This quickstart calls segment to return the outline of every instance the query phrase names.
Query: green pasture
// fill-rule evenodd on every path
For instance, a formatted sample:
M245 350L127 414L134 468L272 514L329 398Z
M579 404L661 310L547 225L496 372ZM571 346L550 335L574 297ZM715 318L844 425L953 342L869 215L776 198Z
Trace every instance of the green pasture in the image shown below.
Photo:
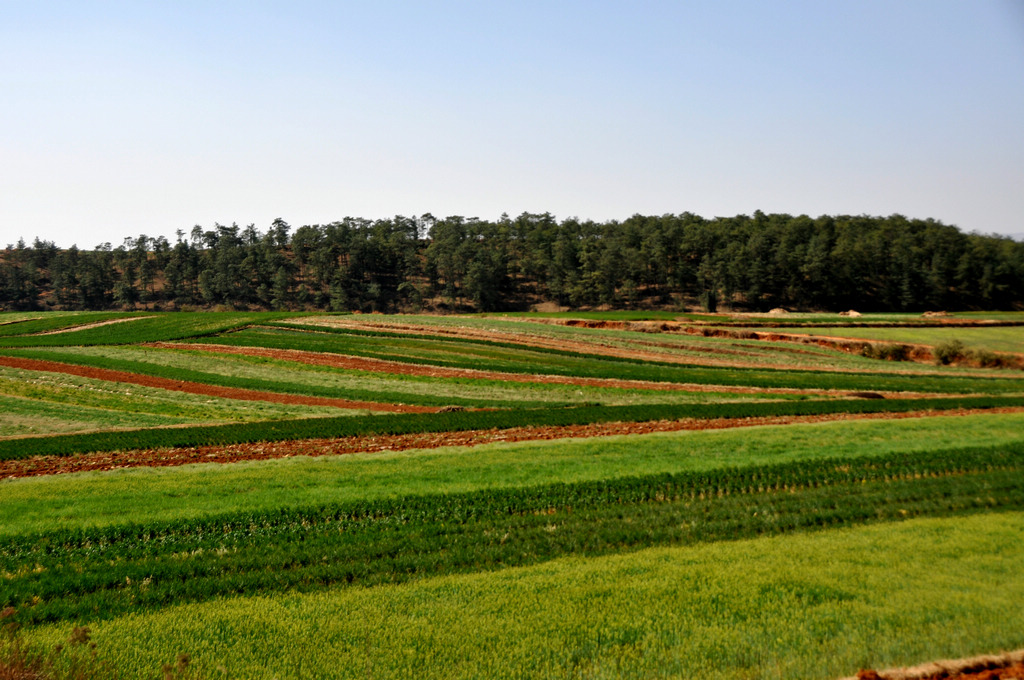
M1 342L13 336L28 335L61 331L72 331L75 327L115 320L120 321L146 318L140 313L106 312L18 312L14 313L0 313L0 334Z
M770 342L732 338L720 338L678 333L647 332L625 329L600 329L511 321L498 321L492 318L409 316L395 315L395 321L449 330L460 327L553 338L581 343L583 348L592 343L624 349L638 349L666 353L666 359L687 360L726 365L738 362L766 368L791 368L796 365L810 369L839 370L947 375L981 375L989 373L974 370L881 360L799 342ZM940 338L948 331L968 330L967 336L984 338L991 332L991 343L980 342L975 348L995 350L1005 336L1019 348L997 351L1024 351L1024 327L1005 327L954 329L937 326L936 322L920 320L920 324L891 328L876 328L852 325L825 326L828 318L814 317L817 321L810 327L802 326L771 328L775 332L886 340L913 344L919 341L908 339L918 334ZM301 325L344 326L345 320L314 316L298 320ZM906 322L908 315L871 315L885 318L866 323Z
M393 315L384 323L407 324L438 330L437 335L427 339L465 344L495 345L514 350L525 348L533 338L550 338L578 344L582 353L597 353L608 347L631 351L655 352L663 355L666 361L689 361L726 365L739 362L766 367L791 367L798 364L808 368L871 370L890 370L884 363L822 347L792 343L762 343L679 333L652 332L633 329L606 329L538 323L518 317L507 318L472 316L444 317L420 315ZM351 318L321 317L314 316L288 323L274 324L284 327L306 326L344 331ZM446 333L457 332L461 328L505 334L508 341L501 343L448 337ZM397 328L380 330L390 337L414 340L422 337ZM367 331L352 333L365 336Z
M75 347L34 350L7 350L8 354L31 358L45 359L230 387L368 401L444 406L459 405L470 407L530 407L593 403L612 405L647 404L675 404L799 398L800 395L772 394L740 394L724 392L694 392L505 381L496 379L444 378L361 371L305 364L300 362L202 351L142 347L116 346L112 347Z
M986 328L970 327L923 327L919 328L905 327L872 328L862 327L779 328L779 332L791 332L817 336L827 336L934 346L957 340L961 341L969 350L986 350L995 352L1024 353L1024 326Z
M40 456L69 456L91 452L246 444L388 434L392 435L490 430L497 431L523 427L560 427L620 422L643 423L664 420L692 419L699 421L796 416L820 416L886 414L890 417L924 411L936 413L1024 407L1024 396L954 396L911 399L833 399L690 404L651 404L618 406L584 405L561 408L453 410L446 409L433 413L374 414L367 410L356 415L349 411L344 416L293 419L251 423L205 424L174 428L149 428L82 434L55 435L14 441L0 440L0 460L17 460Z
M86 432L102 430L156 427L194 422L190 419L165 415L116 411L85 406L77 406L72 409L58 403L43 402L36 400L0 395L0 438Z
M318 416L336 416L344 412L334 408L302 406L219 398L130 384L86 378L66 374L25 370L0 366L0 398L10 399L14 403L23 403L23 409L52 409L67 415L79 416L87 409L121 418L134 414L142 418L131 427L144 427L152 424L151 416L171 418L174 423L226 422L244 422ZM34 433L45 434L72 431L64 429L48 430L37 426ZM11 413L0 412L0 428ZM16 431L1 435L20 434Z
M880 668L1016 648L1024 646L1024 577L1019 567L1024 558L1024 513L1008 512L947 519L919 519L900 523L643 551L588 559L571 557L529 567L428 579L395 585L220 599L96 622L90 626L99 657L129 678L150 677L184 652L202 677L287 678L430 678L703 677L719 679L832 678L854 674L859 668ZM28 639L45 647L65 641L68 624L31 629Z
M225 595L317 590L339 584L358 586L395 583L438 575L534 564L572 554L595 556L660 545L683 545L931 516L940 517L1019 509L1024 502L1024 471L1020 457L1006 446L828 461L810 460L797 463L679 474L632 477L573 484L558 483L522 488L332 504L296 511L243 512L214 518L88 530L51 531L4 541L0 564L6 583L0 606L18 609L16 621L26 624L104 619L185 602L207 600Z
M133 313L47 313L38 313L39 320L0 326L0 347L56 347L86 345L114 345L164 341L203 336L253 324L301 317L303 313L271 312L213 312ZM75 326L115 319L132 319L116 323L77 330ZM34 334L63 328L65 332L41 335ZM0 323L7 318L7 314L0 314Z
M100 527L127 523L169 521L245 511L309 507L333 503L521 487L558 482L573 483L641 475L734 468L817 459L883 456L895 453L948 450L1020 443L1024 448L1024 414L987 414L983 415L767 426L727 430L484 445L473 447L307 458L302 457L221 465L197 465L169 468L139 468L0 481L0 536L46 530ZM130 517L124 515L125 506L134 509Z
M530 347L508 343L473 342L434 337L411 337L399 334L339 330L320 334L284 329L247 329L201 340L206 343L335 353L418 364L529 374L544 374L734 386L778 387L812 389L880 390L929 392L986 393L1024 391L1024 379L1018 372L976 371L940 371L934 366L928 375L915 375L916 365L874 361L875 372L843 372L706 366L656 362Z
M0 608L14 604L29 642L47 647L66 640L73 624L90 626L98 655L120 678L155 678L182 653L191 656L193 678L493 678L837 678L867 667L899 665L1023 646L1022 573L1024 413L844 421L330 456L299 455L277 460L113 470L0 481ZM916 409L926 401L809 398L805 395L697 393L411 376L314 366L284 360L140 346L145 341L170 340L294 349L515 373L820 390L995 395L1024 394L1021 372L883 362L807 345L544 324L541 315L363 317L360 321L422 326L427 333L346 330L343 318L311 313L138 313L130 321L74 330L78 326L129 316L105 313L0 315L0 353L231 387L379 402L493 407L501 410L332 418L339 410L226 400L43 372L0 368L0 437L93 430L113 432L0 441L9 458L30 454L29 443L70 446L73 451L201 443L570 422ZM871 315L857 321L916 324L905 328L849 328L834 315L784 316L800 332L924 333L975 330L997 345L1018 328L948 329L919 326L920 315ZM1008 405L1018 397L929 400L929 407ZM608 347L664 353L664 363L598 355ZM507 342L447 337L461 326L505 334ZM629 312L585 316L623 321L698 317ZM580 352L530 347L537 338L579 342ZM970 348L1000 350L957 335ZM304 452L323 452L311 439Z

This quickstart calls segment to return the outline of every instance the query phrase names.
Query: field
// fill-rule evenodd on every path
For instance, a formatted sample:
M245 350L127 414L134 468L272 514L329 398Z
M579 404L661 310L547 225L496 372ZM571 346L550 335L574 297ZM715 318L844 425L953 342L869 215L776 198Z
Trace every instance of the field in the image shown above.
M461 316L181 313L0 314L0 665L33 661L62 677L139 678L601 678L605 677L838 678L858 671L1023 648L1024 416L1024 317L1012 314L971 315L962 324L907 315L744 317L636 313ZM1000 362L926 359L954 330L969 349L996 353ZM822 339L922 347L914 356L817 341Z

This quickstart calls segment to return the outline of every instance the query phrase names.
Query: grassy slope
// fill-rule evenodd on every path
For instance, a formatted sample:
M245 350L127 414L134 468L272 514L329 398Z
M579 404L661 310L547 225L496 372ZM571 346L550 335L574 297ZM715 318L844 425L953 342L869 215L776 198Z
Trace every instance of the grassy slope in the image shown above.
M768 368L729 368L643 362L567 352L537 350L524 347L505 347L484 343L472 343L427 337L411 338L339 333L329 334L310 334L280 330L268 331L252 329L206 340L218 344L329 352L423 364L532 374L537 373L583 377L620 378L686 383L856 390L887 390L991 393L1024 389L1024 377L1015 372L965 374L949 372L935 375L902 375L892 373L892 362L878 362L878 373L842 373L796 370L775 370Z
M65 330L70 330L77 326L143 316L142 314L117 312L33 312L26 313L6 313L0 314L0 337L7 338L11 336L34 334Z
M46 335L8 335L0 338L0 347L71 346L82 345L131 344L203 336L249 325L282 319L300 317L301 313L269 312L240 313L176 312L172 313L149 313L131 321L75 330L73 326L93 321L141 316L133 313L99 313L77 316L60 313L52 315L40 313L40 321L29 321L5 327L7 333L22 333L68 327L68 332ZM0 321L4 320L4 315L0 315Z
M956 339L973 349L983 349L992 351L1020 353L1024 352L1024 327L964 328L870 328L824 327L815 329L799 328L777 329L781 332L790 332L814 335L889 341L933 346Z
M410 325L450 333L465 329L503 334L511 342L531 342L538 338L549 338L581 344L581 351L588 351L588 344L631 349L639 348L681 358L698 357L726 362L738 360L764 366L779 365L791 365L798 360L803 363L825 367L865 367L870 365L867 359L831 349L804 345L792 345L800 354L778 351L778 346L761 343L745 343L729 338L707 338L697 335L686 335L674 333L647 333L622 329L599 329L510 321L505 318L483 318L476 316L434 316L397 314L377 323L384 325L384 331L389 325ZM286 325L328 329L343 329L358 321L356 317L322 316L310 316ZM394 332L402 332L401 326L395 326Z
M67 434L101 430L141 428L191 423L193 419L163 415L118 411L79 405L72 409L61 404L8 396L0 394L0 438L29 435Z
M180 418L184 422L236 421L241 422L270 419L295 418L317 415L339 415L339 410L325 407L291 406L280 404L226 399L86 378L64 374L0 367L0 395L34 401L66 410L70 407L90 407L129 414L150 414Z
M213 465L136 469L0 481L0 532L10 535L41 530L155 521L217 514L240 510L311 506L325 503L568 482L812 459L884 455L891 452L934 450L1024 442L1024 414L924 418L887 421L856 421L559 441L315 458L294 458L223 466ZM134 508L130 517L124 515L124 507Z
M718 393L690 393L532 383L514 383L498 380L451 379L358 371L249 356L219 354L199 351L130 347L84 347L36 352L20 351L19 356L57 359L182 379L194 373L197 381L214 384L374 401L387 401L433 405L453 404L497 407L577 404L586 402L608 404L665 403L696 403L710 401L742 401L766 397L779 400L780 395L742 395Z
M1024 558L1024 513L1003 513L951 519L927 519L850 529L676 548L649 549L630 554L588 559L567 558L532 567L439 578L393 586L219 600L99 622L91 627L101 655L132 678L151 676L155 669L182 653L190 654L197 669L213 677L221 666L233 677L402 678L562 678L569 677L834 678L867 667L887 667L1024 646L1024 577L1019 567ZM53 645L67 636L66 625L30 631L33 639Z
M911 370L922 373L952 374L948 367L888 362L806 344L753 341L674 333L650 333L627 330L574 327L474 316L440 317L436 316L390 315L377 323L403 323L452 331L459 328L494 331L515 335L519 334L624 348L641 347L667 353L683 359L690 356L718 362L744 361L765 367L799 364L809 367L869 370L883 372L897 372ZM342 328L357 321L358 317L325 317L311 316L289 322L285 325L318 326L325 328ZM941 331L950 329L909 327L905 329L865 329L870 333L876 331L902 332ZM769 329L798 333L827 334L816 324L808 328ZM839 336L850 330L855 335L860 328L827 323ZM1015 332L1019 341L1024 343L1024 328L991 329Z
M495 332L505 336L509 342L531 343L536 338L552 339L579 344L579 352L603 351L604 346L630 350L640 349L665 355L666 360L710 362L727 365L738 361L761 367L804 365L808 368L859 368L865 370L886 370L886 366L865 358L834 350L815 346L790 344L787 351L780 351L780 345L675 333L651 333L632 330L591 328L469 316L447 317L394 315L380 322L386 327L391 324L408 324L449 333L468 328L478 331ZM283 325L318 327L322 329L343 329L357 320L353 317L308 317ZM401 327L396 326L393 331L402 333Z
M684 548L649 550L611 557L560 560L532 568L427 580L399 586L233 599L120 618L93 625L102 653L132 677L150 677L180 652L190 653L208 677L223 663L234 677L645 677L696 673L709 678L836 677L870 665L881 666L1023 645L1024 615L1020 614L1023 514L1005 513ZM307 506L344 500L544 484L560 480L604 479L652 472L708 469L810 458L883 455L891 451L938 450L1024 440L1024 415L846 423L487 447L154 470L130 470L0 482L0 534L216 514L238 509ZM118 338L135 321L76 333L94 340ZM148 329L147 339L187 337L165 319ZM32 630L35 639L63 642L67 628ZM228 327L210 317L203 328Z

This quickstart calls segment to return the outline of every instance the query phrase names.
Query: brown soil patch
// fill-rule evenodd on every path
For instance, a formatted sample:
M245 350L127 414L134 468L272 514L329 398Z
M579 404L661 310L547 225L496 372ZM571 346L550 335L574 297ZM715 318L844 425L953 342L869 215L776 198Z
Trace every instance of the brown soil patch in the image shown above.
M845 395L842 391L788 388L764 388L647 381L532 374L520 374L470 369L443 367L337 354L296 350L197 343L163 343L148 344L152 347L249 356L299 362L304 364L380 373L446 378L476 379L523 383L556 384L604 388L613 388L658 391L707 392L742 394L800 394L834 396ZM907 396L909 393L886 393L890 396Z
M490 443L640 434L689 430L712 430L755 426L854 420L898 419L940 416L952 417L982 413L1024 413L1024 408L998 408L998 409L866 414L848 414L720 419L691 419L634 423L608 423L552 427L524 427L453 432L354 436L329 439L312 439L244 444L104 452L68 456L41 456L20 460L0 461L0 479L146 466L155 467L174 466L197 463L228 463L298 456L316 456L461 446L474 446Z
M436 412L438 408L434 407L394 404L288 394L237 388L232 388L144 375L120 371L31 359L0 356L0 366L29 370L66 374L82 377L138 385L207 396L250 401L261 401L285 404L323 406L350 409L392 412Z
M1011 680L1024 679L1024 649L999 655L985 655L965 659L936 661L918 666L883 670L884 671L862 670L854 677L842 679L847 680L950 680L961 678L975 680Z

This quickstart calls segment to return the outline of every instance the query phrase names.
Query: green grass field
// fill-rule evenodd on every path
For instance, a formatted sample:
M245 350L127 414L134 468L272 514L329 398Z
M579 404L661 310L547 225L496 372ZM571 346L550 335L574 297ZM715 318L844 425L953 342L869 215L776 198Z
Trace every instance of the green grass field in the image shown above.
M702 471L811 459L877 457L893 454L1017 443L1024 451L1024 414L989 415L771 426L728 430L485 445L478 447L288 459L221 465L129 469L107 473L91 473L0 481L0 535L11 535L53 528L69 529L108 526L126 522L162 522L234 512L310 507L329 502L365 501L438 493L455 493L500 488L518 488L553 482L573 483L637 475ZM132 506L133 514L126 518L121 509Z
M1010 353L1024 353L1024 327L1008 327L978 328L943 328L939 327L917 328L880 328L858 327L782 328L779 332L792 332L811 335L876 340L933 346L959 339L967 348Z
M774 678L836 678L866 667L886 667L1020 647L1024 642L1024 615L1019 605L1024 589L1019 566L1024 557L1024 515L1017 512L941 520L923 519L904 523L675 548L660 548L598 558L568 558L530 567L438 578L391 586L225 599L117 618L91 625L100 656L131 677L145 677L185 652L204 677L434 678L703 677L727 679ZM31 640L53 645L67 638L67 624L33 630Z
M807 345L643 331L640 321L712 322L725 317L631 312L576 315L429 316L185 313L0 314L0 419L0 467L45 453L54 466L102 451L150 448L158 461L175 447L238 443L236 462L129 468L0 479L0 677L19 644L54 656L58 678L574 678L835 678L877 668L1023 647L1024 543L1024 375L1017 371L881 361ZM781 418L773 425L316 456L325 445L315 439L296 443L287 458L246 461L246 452L285 439L482 429L500 436L508 427L546 427L683 418L738 425L755 416ZM924 327L920 315L869 315L857 321L902 327L831 326L844 316L787 315L794 330L917 343L952 330L970 348L1005 351L1021 338L1018 327L955 329ZM438 413L385 414L223 397L181 391L184 381L219 389L470 409ZM402 362L404 372L320 364L349 356ZM97 368L167 381L148 388L107 374L75 375ZM617 327L589 328L548 323L570 317L617 322ZM66 643L74 627L88 625L96 650ZM576 384L578 378L648 381L671 389L633 384ZM231 355L217 348L260 348L266 356ZM23 367L22 358L63 363L44 370ZM190 350L151 346L156 340L192 343ZM78 657L88 670L73 676L68 654ZM444 369L484 369L493 375L449 374ZM800 413L822 422L784 423Z

